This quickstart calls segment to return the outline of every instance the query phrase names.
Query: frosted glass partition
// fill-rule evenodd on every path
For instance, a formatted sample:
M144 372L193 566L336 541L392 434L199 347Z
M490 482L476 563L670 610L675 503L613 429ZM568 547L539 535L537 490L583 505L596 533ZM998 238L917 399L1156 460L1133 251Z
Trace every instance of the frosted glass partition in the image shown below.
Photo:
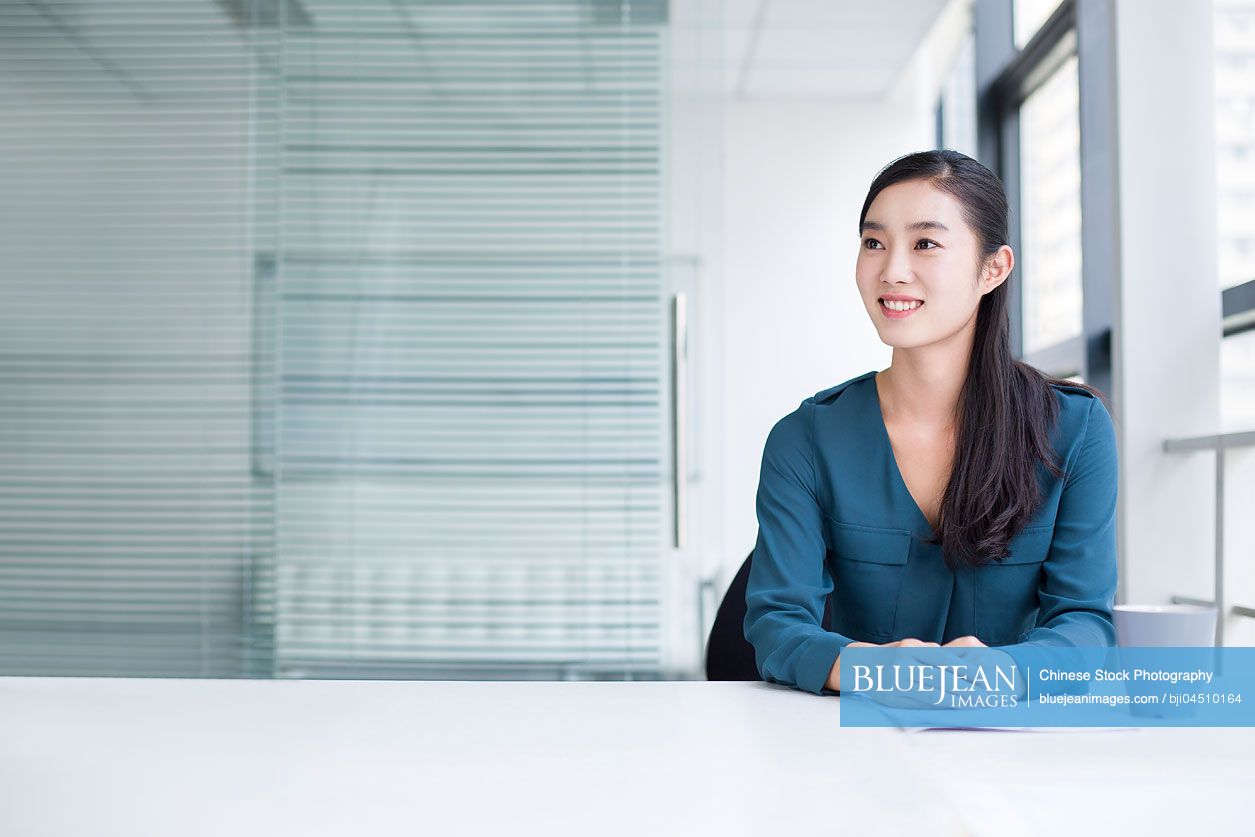
M653 2L177 2L4 5L0 20L0 389L0 673L214 676L553 677L648 676L665 668L669 586L661 563L670 519L668 306L663 264L666 5Z

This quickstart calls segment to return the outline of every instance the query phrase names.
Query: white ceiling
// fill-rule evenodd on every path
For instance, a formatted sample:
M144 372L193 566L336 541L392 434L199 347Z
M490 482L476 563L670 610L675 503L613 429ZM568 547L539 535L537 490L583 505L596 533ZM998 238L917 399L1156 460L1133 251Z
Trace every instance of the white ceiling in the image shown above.
M683 87L721 88L725 94L740 99L822 98L880 98L890 90L948 4L949 0L879 0L875 3L852 0L671 0L672 43L675 52L673 66L688 79Z

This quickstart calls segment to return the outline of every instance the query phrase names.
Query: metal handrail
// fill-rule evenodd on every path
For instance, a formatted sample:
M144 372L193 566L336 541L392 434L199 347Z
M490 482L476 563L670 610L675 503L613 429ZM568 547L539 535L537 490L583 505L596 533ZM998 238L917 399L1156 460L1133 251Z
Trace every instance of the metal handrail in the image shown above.
M1175 594L1170 598L1173 603L1215 606L1218 611L1216 630L1216 646L1223 646L1225 607L1224 584L1224 486L1225 452L1230 449L1255 446L1255 431L1239 432L1164 440L1163 447L1164 452L1178 453L1210 450L1215 452L1215 564L1214 597L1211 601ZM1229 610L1230 614L1255 619L1255 607L1235 605Z

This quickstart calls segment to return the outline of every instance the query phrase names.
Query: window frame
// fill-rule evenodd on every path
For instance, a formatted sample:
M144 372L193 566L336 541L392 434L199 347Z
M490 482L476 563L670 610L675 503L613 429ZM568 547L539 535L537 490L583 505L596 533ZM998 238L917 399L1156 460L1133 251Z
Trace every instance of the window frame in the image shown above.
M1111 53L1114 34L1114 11L1110 0L1064 0L1020 50L1014 45L1013 0L976 0L974 7L976 37L978 146L981 160L1002 178L1010 206L1010 240L1022 276L1026 265L1022 258L1022 196L1020 186L1020 105L1075 53L1078 63L1082 234L1082 333L1026 356L1023 350L1024 314L1021 282L1012 282L1010 289L1010 333L1014 355L1058 378L1079 376L1113 399L1112 339L1115 278L1119 273L1114 62Z
M1221 291L1222 311L1222 339L1231 337L1255 329L1255 278Z

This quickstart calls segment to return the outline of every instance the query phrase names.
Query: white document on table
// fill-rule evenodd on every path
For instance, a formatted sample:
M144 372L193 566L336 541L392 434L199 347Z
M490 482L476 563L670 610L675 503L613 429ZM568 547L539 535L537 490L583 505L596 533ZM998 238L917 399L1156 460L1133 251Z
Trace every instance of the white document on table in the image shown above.
M1019 726L1011 727L967 726L899 726L900 731L914 733L929 731L969 731L1014 732L1071 733L1119 732L1144 731L1144 727L1104 727L1100 726L1084 727Z

